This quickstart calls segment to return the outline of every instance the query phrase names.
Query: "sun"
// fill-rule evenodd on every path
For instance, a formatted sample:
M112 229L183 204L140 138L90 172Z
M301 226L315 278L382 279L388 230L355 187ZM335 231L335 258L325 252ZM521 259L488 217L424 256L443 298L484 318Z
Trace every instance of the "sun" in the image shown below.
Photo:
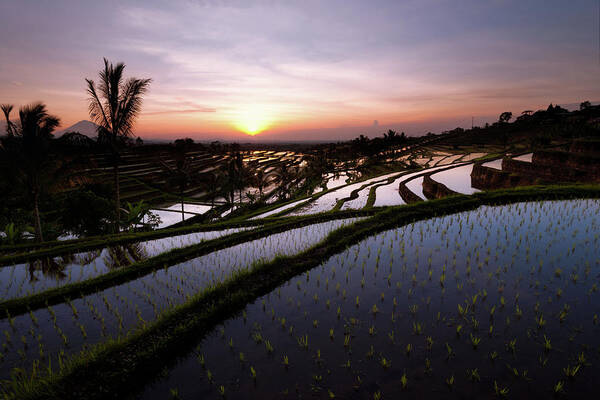
M251 107L251 108L241 111L237 117L234 124L237 129L251 136L257 135L267 129L271 126L272 121L265 110L258 107Z

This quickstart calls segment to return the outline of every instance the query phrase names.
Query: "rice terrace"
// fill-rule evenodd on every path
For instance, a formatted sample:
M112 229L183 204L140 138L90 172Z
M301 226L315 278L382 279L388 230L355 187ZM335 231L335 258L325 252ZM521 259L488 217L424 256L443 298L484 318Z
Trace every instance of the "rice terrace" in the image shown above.
M0 5L0 31L5 38L0 61L0 326L0 394L3 399L557 399L597 398L600 360L600 2L562 2L392 1L272 2L268 1L80 2L7 1Z

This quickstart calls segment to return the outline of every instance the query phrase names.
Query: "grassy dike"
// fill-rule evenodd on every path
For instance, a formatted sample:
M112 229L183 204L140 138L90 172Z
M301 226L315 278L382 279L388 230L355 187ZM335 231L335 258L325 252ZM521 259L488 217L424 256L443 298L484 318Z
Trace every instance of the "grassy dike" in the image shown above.
M232 246L254 240L260 239L270 235L313 224L339 219L372 215L374 211L366 212L350 210L346 212L317 214L306 217L287 218L282 220L274 220L261 228L252 230L235 233L181 248L176 248L160 255L109 272L91 279L65 285L26 296L0 302L0 319L9 315L13 317L34 310L61 303L106 289L144 276L161 269Z
M325 190L305 198L307 201L296 206L283 211L273 216L282 217L303 208L307 205L311 204L320 197L348 186L363 182L370 179L383 175L396 172L400 175L411 172L413 170L397 170L397 168L390 168L392 169L383 168L385 169L373 171L361 177L360 180L351 182L331 189ZM334 207L332 211L338 211L346 200L352 199L352 192L350 196L339 200ZM297 201L303 198L297 198L297 199L281 204L281 206ZM247 216L250 217L255 216L253 214ZM357 189L357 193L361 189Z
M0 268L48 257L53 257L100 249L105 247L123 245L191 233L214 231L236 228L260 226L264 226L276 221L295 221L302 224L303 219L314 220L315 216L323 221L335 219L339 217L331 217L331 213L323 213L318 215L297 216L293 217L277 217L273 216L258 220L246 221L240 220L230 221L207 225L192 225L154 231L127 233L116 235L111 235L67 241L55 241L53 247L42 242L41 247L33 245L26 247L22 245L0 248L0 253L9 252L13 254L0 255ZM350 218L356 214L356 210L350 214ZM340 214L339 218L346 218L343 214ZM371 215L373 212L368 212L363 215Z
M390 184L402 177L402 176L408 174L404 174L400 176L395 176L387 179L386 181L378 183L370 188L366 204L362 209L368 209L373 208L374 204L376 200L376 190L381 186L385 185ZM461 166L466 164L458 162L450 164L449 163L447 168L442 168L438 170L434 171L435 173L440 172L446 171L446 170ZM415 173L421 171L425 171L426 169L436 167L432 166L430 167L422 168L410 172ZM424 175L416 175L413 179L419 177Z
M237 228L262 225L263 221L250 221L222 222L210 224L196 224L173 228L168 228L151 231L137 232L129 232L117 234L113 234L61 241L51 241L39 243L27 243L9 246L0 246L0 265L5 265L9 263L17 263L44 257L51 257L63 254L92 250L103 247L117 245L121 245L143 241L198 232L214 231Z
M298 255L290 257L282 257L240 273L228 280L197 294L188 302L164 314L155 322L123 340L99 345L72 358L62 370L48 375L37 371L31 376L15 376L12 381L2 384L7 399L91 399L126 398L142 388L162 370L190 351L196 343L219 323L242 310L247 304L268 293L295 276L317 266L341 251L377 233L417 221L474 209L484 205L501 205L524 201L557 200L580 198L600 198L600 186L539 186L534 187L478 193L471 196L462 195L410 205L389 208L371 218L334 231L325 241Z

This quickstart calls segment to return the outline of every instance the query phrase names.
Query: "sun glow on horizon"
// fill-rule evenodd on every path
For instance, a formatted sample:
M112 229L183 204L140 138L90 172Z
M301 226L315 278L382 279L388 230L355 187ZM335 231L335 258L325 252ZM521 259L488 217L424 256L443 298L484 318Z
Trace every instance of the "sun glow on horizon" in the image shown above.
M266 110L260 107L251 107L240 112L236 117L234 125L236 129L245 133L251 136L254 136L268 129L272 124L272 118L268 117Z

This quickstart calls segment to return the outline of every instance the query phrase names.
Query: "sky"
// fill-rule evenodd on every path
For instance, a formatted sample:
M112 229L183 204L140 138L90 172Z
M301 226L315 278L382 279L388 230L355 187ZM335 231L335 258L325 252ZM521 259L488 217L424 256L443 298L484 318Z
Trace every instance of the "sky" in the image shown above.
M0 1L0 101L17 106L43 100L51 113L60 116L63 128L88 117L85 78L96 79L104 58L126 64L125 76L153 79L134 133L145 138L171 139L185 136L200 140L343 140L363 133L374 137L392 128L413 135L471 126L495 120L501 112L545 108L549 103L566 104L600 100L600 4L598 0L498 0L282 1L168 1L4 0Z

